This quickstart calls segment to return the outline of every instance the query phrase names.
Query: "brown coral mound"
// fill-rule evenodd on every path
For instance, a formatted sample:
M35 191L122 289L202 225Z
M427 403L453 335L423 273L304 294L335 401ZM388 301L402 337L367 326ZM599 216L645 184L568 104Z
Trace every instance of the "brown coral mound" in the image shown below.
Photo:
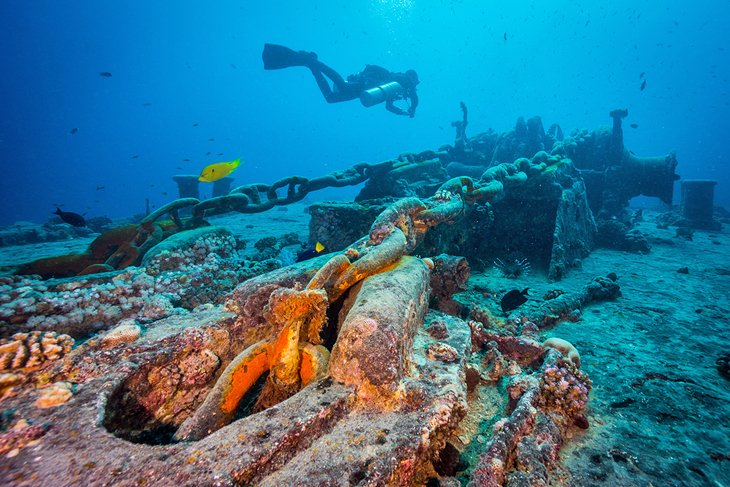
M44 279L69 277L109 271L117 269L123 269L132 265L137 265L147 250L167 236L174 228L173 222L166 221L153 224L135 225L128 225L111 229L105 232L91 242L86 252L78 254L71 254L39 259L19 266L15 273L19 275L39 275Z
M82 272L86 267L96 263L91 255L85 254L71 254L53 257L39 259L19 266L15 273L18 275L40 275L43 279L54 278L59 278L75 276Z

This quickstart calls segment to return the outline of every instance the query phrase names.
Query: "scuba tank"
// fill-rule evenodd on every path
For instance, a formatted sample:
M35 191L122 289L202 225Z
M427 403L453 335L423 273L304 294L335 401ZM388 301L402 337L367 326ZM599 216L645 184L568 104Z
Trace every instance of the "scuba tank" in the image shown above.
M361 93L360 98L362 105L366 107L370 107L388 100L392 100L404 92L403 87L398 82L394 81L364 91Z

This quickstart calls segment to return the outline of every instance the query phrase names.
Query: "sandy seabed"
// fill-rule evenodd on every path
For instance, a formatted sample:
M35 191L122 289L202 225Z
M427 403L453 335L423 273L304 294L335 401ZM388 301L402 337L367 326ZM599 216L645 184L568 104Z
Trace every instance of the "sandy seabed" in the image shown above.
M582 269L572 271L565 280L551 285L527 278L524 285L531 284L535 297L552 287L570 291L586 283L594 276L614 272L619 276L623 296L617 300L587 307L578 322L563 322L547 332L547 336L557 336L573 343L581 353L583 369L594 382L589 404L590 429L567 443L562 451L563 461L572 476L571 485L619 485L623 486L668 485L730 485L730 381L719 374L716 362L721 355L730 353L730 235L727 230L720 232L696 231L691 241L675 236L675 228L659 229L648 214L647 221L637 224L652 245L651 253L644 255L597 248L584 260ZM677 271L686 267L687 273Z

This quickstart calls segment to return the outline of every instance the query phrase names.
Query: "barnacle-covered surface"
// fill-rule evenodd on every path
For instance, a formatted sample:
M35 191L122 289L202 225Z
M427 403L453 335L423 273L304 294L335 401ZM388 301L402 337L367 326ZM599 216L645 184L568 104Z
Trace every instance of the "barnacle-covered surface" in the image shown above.
M154 447L149 445L170 443L170 432L198 406L216 379L216 375L239 349L247 347L246 337L255 338L260 332L250 332L262 324L262 308L248 309L250 316L235 316L218 306L208 310L169 316L150 325L139 341L107 349L91 340L68 358L43 372L45 380L73 379L78 386L72 400L60 409L34 409L38 419L57 425L46 433L42 444L53 451L58 462L76 460L79 468L62 473L59 462L46 463L37 473L44 477L70 480L83 473L88 483L104 483L111 476L122 482L144 477L167 485L182 481L211 482L217 478L223 482L288 482L305 470L275 468L285 460L310 464L312 482L341 475L372 475L386 479L413 479L421 462L421 451L432 449L431 442L438 444L463 414L463 392L456 386L469 344L468 327L455 320L451 339L444 344L460 352L453 358L441 363L423 355L433 339L425 335L415 341L425 341L421 346L400 348L401 362L421 372L406 381L403 376L390 380L393 386L401 384L406 396L385 410L353 401L355 389L326 378L313 384L283 403L234 423L195 442ZM237 299L248 302L243 293L255 294L266 288L286 289L279 284L291 276L307 276L307 263L278 274L278 281L266 275L238 290L229 305L234 308ZM396 456L376 454L362 447L369 443L380 452L391 451L397 443L403 450ZM82 427L84 440L67 441L70 433ZM8 399L22 406L30 389ZM312 455L331 464L312 464L303 459ZM421 320L412 319L412 334ZM420 314L427 309L421 296ZM132 465L124 459L133 456L137 459ZM420 281L428 287L426 271ZM336 447L343 455L331 455ZM330 450L313 446L317 444L326 445ZM369 435L374 427L380 433ZM400 468L411 463L412 469ZM371 460L380 457L380 464Z

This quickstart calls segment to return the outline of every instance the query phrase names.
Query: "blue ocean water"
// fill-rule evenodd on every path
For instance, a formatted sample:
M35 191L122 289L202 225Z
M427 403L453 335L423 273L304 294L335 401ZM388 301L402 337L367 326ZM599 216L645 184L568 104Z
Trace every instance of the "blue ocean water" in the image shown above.
M128 2L3 0L0 4L0 104L3 108L0 120L0 226L20 220L46 221L55 205L90 216L124 217L144 211L146 198L157 207L177 197L174 174L198 174L205 165L241 157L246 163L235 172L236 184L272 181L291 174L313 177L363 161L377 162L405 152L437 148L455 139L449 122L460 118L459 101L467 103L470 115L469 133L510 130L518 116L541 116L546 127L558 122L566 133L577 127L590 129L609 124L608 111L628 107L624 144L639 155L658 155L676 149L682 178L717 178L716 204L730 206L730 169L727 159L730 63L726 27L730 4L721 1L615 2L537 1L518 2L382 0L355 2L228 1L210 2ZM358 101L327 105L306 68L264 72L260 52L267 41L317 53L320 59L345 75L358 72L367 64L377 64L394 71L418 71L420 104L415 118L396 117L379 106L365 109ZM349 197L354 193L345 189L320 194L324 197Z

